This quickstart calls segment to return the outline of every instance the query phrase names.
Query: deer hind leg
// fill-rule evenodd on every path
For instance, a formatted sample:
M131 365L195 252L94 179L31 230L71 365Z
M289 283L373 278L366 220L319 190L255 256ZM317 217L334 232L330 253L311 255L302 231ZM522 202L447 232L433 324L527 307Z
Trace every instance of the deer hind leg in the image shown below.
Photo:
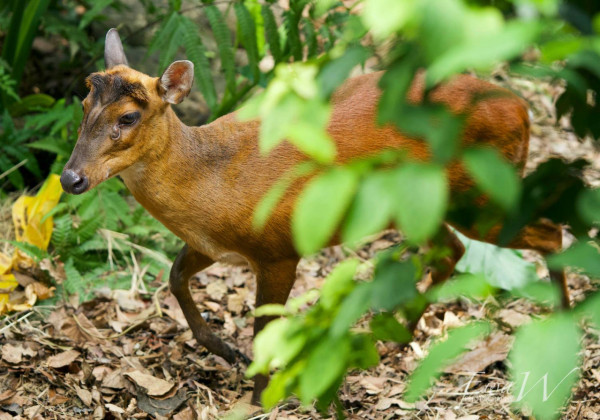
M449 254L435 260L431 266L432 285L439 284L447 280L452 274L457 263L464 254L465 252L465 247L458 237L451 229L448 225L444 225L436 236L432 242L436 245L445 247Z
M255 268L257 280L256 308L266 304L285 304L295 280L296 276L296 267L299 261L296 257L291 259L267 264L263 264ZM254 388L252 396L252 403L260 406L260 398L262 391L266 388L269 378L265 375L259 374L254 377ZM267 317L263 316L255 319L254 330L254 337L275 317Z
M465 252L465 247L458 237L446 223L437 234L430 242L430 246L432 245L445 248L443 249L448 253L436 259L430 266L431 282L426 288L432 285L440 284L447 280L452 274L457 263ZM423 314L427 311L429 304L426 304L417 310L411 317L408 322L408 329L414 333L417 325Z
M202 318L201 314L193 300L189 287L189 279L196 273L211 265L214 262L209 258L197 252L185 245L176 257L170 272L169 285L171 291L178 301L180 306L197 342L212 353L222 357L230 363L236 362L236 352L233 350L211 331L206 321Z
M552 253L562 250L562 227L547 220L542 220L534 224L529 225L523 228L515 238L509 243L509 247L520 249L531 249L539 252L545 256ZM570 308L570 297L566 274L564 270L550 270L550 279L561 289L561 306L564 310Z

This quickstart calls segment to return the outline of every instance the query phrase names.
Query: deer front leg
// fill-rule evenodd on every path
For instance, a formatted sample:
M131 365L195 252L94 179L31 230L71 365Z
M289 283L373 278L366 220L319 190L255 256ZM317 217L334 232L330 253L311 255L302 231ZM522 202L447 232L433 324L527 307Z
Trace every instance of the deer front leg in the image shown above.
M230 363L236 362L236 352L233 350L211 331L194 302L189 287L189 279L196 273L211 265L213 261L204 255L190 248L186 244L178 254L171 268L169 282L170 289L178 301L180 306L197 342L212 353L222 357Z
M257 280L256 308L266 304L285 304L295 280L296 276L296 268L299 258L290 258L292 259L262 265L255 268ZM262 392L268 384L269 377L259 374L254 377L254 388L252 396L252 403L260 406L260 397ZM262 316L255 319L254 328L254 338L256 336L273 317Z

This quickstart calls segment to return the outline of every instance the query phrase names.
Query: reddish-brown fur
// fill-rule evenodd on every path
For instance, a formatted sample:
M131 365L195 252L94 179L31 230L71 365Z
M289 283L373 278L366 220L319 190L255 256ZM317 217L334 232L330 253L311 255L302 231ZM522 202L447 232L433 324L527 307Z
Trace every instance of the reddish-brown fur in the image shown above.
M236 354L208 329L190 295L188 281L191 276L216 261L250 264L257 276L257 306L268 303L285 303L295 279L295 271L299 257L293 246L290 230L290 216L302 181L289 190L262 231L253 230L252 217L256 205L277 179L306 157L288 143L283 143L268 155L260 155L258 147L259 122L241 122L232 113L203 127L188 127L181 123L163 96L165 89L158 78L153 78L122 65L117 65L100 75L118 75L127 81L142 84L150 97L146 104L126 95L109 104L92 103L92 91L84 101L85 115L80 138L71 158L64 168L88 177L90 189L111 176L120 175L138 202L187 244L177 257L171 272L170 284L199 343L230 361L235 360ZM453 112L467 114L462 144L485 143L496 147L521 170L527 157L529 123L526 104L513 93L472 77L461 75L436 89L431 96L432 101L447 104ZM390 126L377 127L375 114L380 91L378 87L379 72L348 79L332 96L333 111L328 129L337 146L337 161L341 163L354 158L375 153L385 148L403 148L416 160L428 159L429 153L425 142L407 138ZM547 224L541 227L528 227L510 246L531 248L544 252L556 251L561 245L560 228ZM452 250L452 256L434 269L434 281L441 281L448 277L465 249L448 229L443 240ZM122 114L138 110L142 115L138 124L119 131L120 138L114 141L108 135ZM472 184L461 167L453 163L448 171L451 188L455 191L467 189ZM423 94L423 76L417 76L409 95L410 101L419 102ZM266 378L256 378L255 401L266 384ZM255 333L265 325L268 319L258 318L255 324ZM181 67L170 74L175 84L182 75ZM497 230L484 239L493 242ZM476 233L463 229L469 236L476 237Z

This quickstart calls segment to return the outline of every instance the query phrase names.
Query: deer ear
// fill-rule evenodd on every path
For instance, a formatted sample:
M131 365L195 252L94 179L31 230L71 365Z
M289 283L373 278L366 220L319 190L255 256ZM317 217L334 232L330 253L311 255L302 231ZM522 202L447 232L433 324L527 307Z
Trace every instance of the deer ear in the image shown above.
M189 94L192 86L194 75L194 65L191 61L185 60L173 62L165 71L159 80L159 91L163 100L168 103L175 104L182 102L185 97Z
M114 27L108 31L106 35L105 46L105 64L107 69L111 68L118 65L123 65L128 66L128 64L119 35L116 29Z

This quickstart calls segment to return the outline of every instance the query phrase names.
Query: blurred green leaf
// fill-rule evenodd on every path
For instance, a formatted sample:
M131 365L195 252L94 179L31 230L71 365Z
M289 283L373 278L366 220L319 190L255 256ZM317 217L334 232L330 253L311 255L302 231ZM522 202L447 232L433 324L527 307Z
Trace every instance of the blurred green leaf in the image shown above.
M362 16L366 25L377 39L385 38L403 27L408 21L414 17L418 2L414 0L393 1L383 0L366 0Z
M561 292L555 283L538 281L526 284L525 286L520 288L511 290L511 294L516 297L523 297L542 306L552 307L556 307L560 304L561 298Z
M336 167L317 176L310 181L300 195L292 216L292 232L296 249L303 255L311 254L326 246L337 228L352 199L357 185L357 174L345 167Z
M568 267L580 269L587 274L594 277L600 277L600 256L599 245L588 242L579 242L561 253L548 257L548 263L549 267L555 269L560 269Z
M330 273L322 287L320 303L326 309L333 309L346 294L352 290L355 284L353 278L360 261L353 259L348 259L338 264L331 273Z
M346 333L349 328L369 309L372 294L371 283L359 283L349 295L342 300L337 314L331 325L330 334L334 336L340 336Z
M255 209L253 217L253 227L259 230L263 229L267 223L273 211L281 200L285 193L292 184L297 179L308 175L314 171L314 165L310 162L305 162L299 164L282 177L278 179L265 195L261 199Z
M370 323L370 328L375 339L386 341L394 341L400 343L408 343L412 338L412 333L403 325L398 322L393 314L389 312L384 312L374 316Z
M469 149L464 152L463 160L469 172L483 192L489 195L491 199L503 207L505 211L511 211L515 206L519 197L520 191L519 179L513 166L508 163L496 150L488 148L478 148L476 149Z
M416 283L416 269L414 265L411 261L398 262L390 258L386 258L379 262L376 267L372 284L372 292L371 301L374 309L379 309L392 310L400 305L413 299L417 296Z
M254 352L255 356L253 361L246 371L246 377L252 377L259 373L268 374L271 368L280 367L285 365L291 361L302 349L307 339L307 335L300 333L298 320L293 319L283 318L271 321L256 337L254 341Z
M503 60L509 60L521 54L527 47L533 43L540 29L536 21L532 22L510 21L501 32L474 38L465 43L461 43L449 49L435 60L428 69L426 77L427 86L433 86L452 75L467 69L486 69Z
M431 237L436 232L443 220L447 206L448 196L448 189L446 177L441 167L429 164L408 163L403 165L396 171L395 178L396 185L393 192L396 204L396 220L400 229L408 238L414 242L420 243Z
M426 295L428 299L435 302L452 300L464 297L478 299L483 299L493 294L494 288L489 284L484 276L480 274L463 274L433 287L427 291Z
M352 334L351 339L351 353L349 359L349 366L353 367L357 367L361 369L367 369L378 364L380 359L375 343L370 335L366 334Z
M587 189L582 192L579 196L577 200L577 208L581 218L590 225L596 224L600 224L600 187L595 189Z
M356 66L363 63L369 56L369 50L362 46L359 45L348 48L341 57L336 58L325 65L319 74L318 78L321 94L327 97L332 94L335 89L347 78L351 70Z
M534 322L519 329L509 357L511 374L514 384L512 391L518 405L529 407L537 418L544 419L554 419L560 417L560 410L566 402L570 394L571 389L579 377L579 357L581 337L581 331L571 314L555 314L548 319Z
M386 228L390 225L393 213L394 204L392 195L389 193L394 187L395 180L391 171L375 172L369 174L359 185L358 190L349 210L342 229L343 237L345 242L353 243L365 237L365 236L374 234Z
M319 396L325 391L344 373L350 353L350 343L347 336L339 337L333 337L329 335L321 339L311 351L300 378L299 387L301 400L305 404L311 403L313 399Z

